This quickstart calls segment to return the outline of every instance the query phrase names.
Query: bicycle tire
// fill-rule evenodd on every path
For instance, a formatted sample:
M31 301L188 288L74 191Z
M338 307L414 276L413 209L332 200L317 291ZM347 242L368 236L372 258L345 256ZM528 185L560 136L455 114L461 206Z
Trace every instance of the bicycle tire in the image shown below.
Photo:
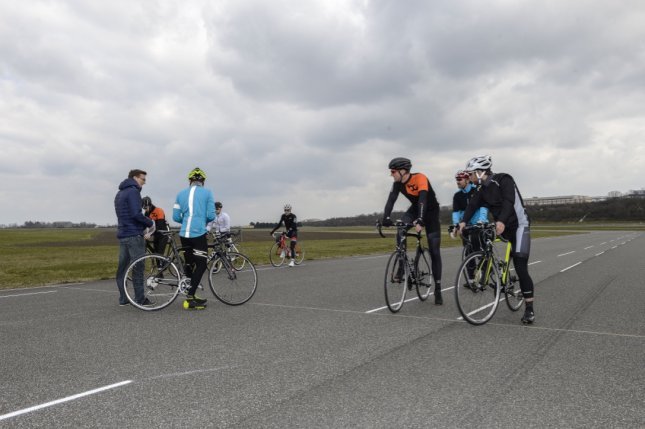
M455 284L455 299L460 313L467 322L474 325L482 325L489 321L495 313L498 307L501 290L498 269L494 259L482 251L471 253L462 263L457 274ZM490 269L488 277L485 273Z
M472 249L472 245L469 243L468 243L464 246L463 247L462 252L462 256L461 260L463 261L466 257L472 253L473 253Z
M271 248L269 252L269 259L273 267L279 267L283 264L286 257L286 251L280 248L279 242L275 242Z
M294 261L296 265L300 265L304 260L305 252L300 243L301 242L297 242L295 248L295 250L296 256Z
M209 273L209 285L215 297L220 301L228 305L234 306L243 304L252 298L256 291L257 287L257 271L251 261L244 255L232 252L224 256L228 259L219 258L222 266L222 270L216 273L213 269L216 264L213 264ZM244 264L241 264L241 268L235 267L233 262L228 256L232 256L236 261L244 259Z
M517 275L516 276L512 257L509 261L509 267L507 271L506 281L503 285L503 289L504 291L506 304L511 311L518 311L524 302L524 298L519 285L519 281Z
M235 269L239 271L243 268L246 263L246 259L242 258L239 259L233 258L231 260ZM231 253L240 253L239 249L237 247L234 243L229 243L228 251L226 251L230 254Z
M147 254L137 259L131 263L127 269L124 281L124 288L126 296L129 302L135 307L145 311L155 311L166 307L172 303L176 298L180 291L179 285L181 277L179 269L170 259L157 254ZM135 288L136 281L138 274L140 279L143 290L142 294L143 298L137 299ZM143 303L147 300L148 304Z
M391 312L395 313L399 311L403 305L408 288L409 276L409 268L407 262L399 252L395 251L391 255L387 262L384 283L384 289L386 305Z
M414 271L415 269L414 277L418 296L420 301L424 301L429 297L431 292L433 289L434 281L431 267L428 261L426 254L428 253L427 249L423 249L423 251L417 251L415 256Z

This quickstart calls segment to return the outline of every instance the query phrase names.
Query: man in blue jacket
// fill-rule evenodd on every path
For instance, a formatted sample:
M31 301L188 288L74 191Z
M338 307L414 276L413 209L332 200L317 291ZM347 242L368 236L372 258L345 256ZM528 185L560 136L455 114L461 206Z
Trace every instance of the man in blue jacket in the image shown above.
M215 203L212 192L204 187L206 173L196 166L188 175L189 186L178 193L173 209L173 221L181 223L180 238L182 246L186 248L185 255L185 272L191 279L191 286L183 306L187 309L204 309L207 300L194 296L202 277L207 268L208 247L207 236L207 224L216 219L215 210Z
M145 241L143 235L145 229L152 226L153 221L142 214L142 201L140 193L143 186L146 182L147 173L143 170L135 169L129 172L128 178L122 181L114 201L118 223L117 236L120 244L118 265L116 277L117 286L119 291L119 304L123 306L129 304L124 289L124 279L126 271L130 263L145 253ZM148 305L149 301L144 297L143 284L143 270L133 270L133 281L135 289L135 300L142 305Z

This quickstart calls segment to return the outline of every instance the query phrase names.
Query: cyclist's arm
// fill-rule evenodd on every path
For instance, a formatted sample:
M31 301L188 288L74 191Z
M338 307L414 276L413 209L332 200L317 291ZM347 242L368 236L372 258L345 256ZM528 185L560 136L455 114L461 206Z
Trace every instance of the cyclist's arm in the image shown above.
M398 197L399 191L396 187L396 186L393 185L388 197L384 210L384 216L383 214L384 219L389 218L391 214L394 207L394 205Z
M271 234L272 235L277 229L281 227L284 221L285 216L283 214L280 219L277 225L272 229Z
M511 176L505 175L499 180L500 188L499 186L502 200L502 205L500 213L496 221L500 222L507 225L512 218L514 214L515 197L516 193L515 188L515 183Z
M479 192L474 193L470 199L466 208L463 214L463 219L471 219L475 213L478 208L482 207L483 203L481 196L482 195L481 191L477 191ZM466 223L462 221L461 223Z

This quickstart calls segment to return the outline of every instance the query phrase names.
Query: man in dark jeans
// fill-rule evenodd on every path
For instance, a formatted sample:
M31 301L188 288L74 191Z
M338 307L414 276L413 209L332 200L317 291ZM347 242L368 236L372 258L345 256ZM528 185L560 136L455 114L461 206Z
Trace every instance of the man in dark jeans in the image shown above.
M130 171L127 178L120 183L114 202L118 222L117 237L120 243L118 265L116 277L117 286L119 291L119 304L123 306L129 303L125 294L124 285L125 274L130 263L145 253L145 241L143 236L145 228L153 226L153 221L142 214L142 201L140 193L143 186L146 182L147 173L143 170L135 169ZM143 265L140 270L134 270L132 279L135 287L135 301L143 305L150 305L149 301L144 297L143 284Z

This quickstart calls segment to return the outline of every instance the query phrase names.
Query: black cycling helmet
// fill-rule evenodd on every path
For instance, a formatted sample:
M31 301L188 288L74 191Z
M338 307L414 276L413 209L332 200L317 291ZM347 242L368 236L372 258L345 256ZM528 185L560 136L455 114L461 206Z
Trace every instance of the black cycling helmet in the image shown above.
M146 196L142 198L142 208L144 208L152 206L152 202L150 197L148 196Z
M223 206L221 202L217 201L216 203L215 201L215 208L217 209L221 209Z
M188 179L192 181L201 181L203 182L206 178L206 173L198 167L197 167L190 171L188 175Z
M388 167L390 169L398 170L403 169L410 171L412 166L411 161L407 158L402 157L398 157L391 160Z

